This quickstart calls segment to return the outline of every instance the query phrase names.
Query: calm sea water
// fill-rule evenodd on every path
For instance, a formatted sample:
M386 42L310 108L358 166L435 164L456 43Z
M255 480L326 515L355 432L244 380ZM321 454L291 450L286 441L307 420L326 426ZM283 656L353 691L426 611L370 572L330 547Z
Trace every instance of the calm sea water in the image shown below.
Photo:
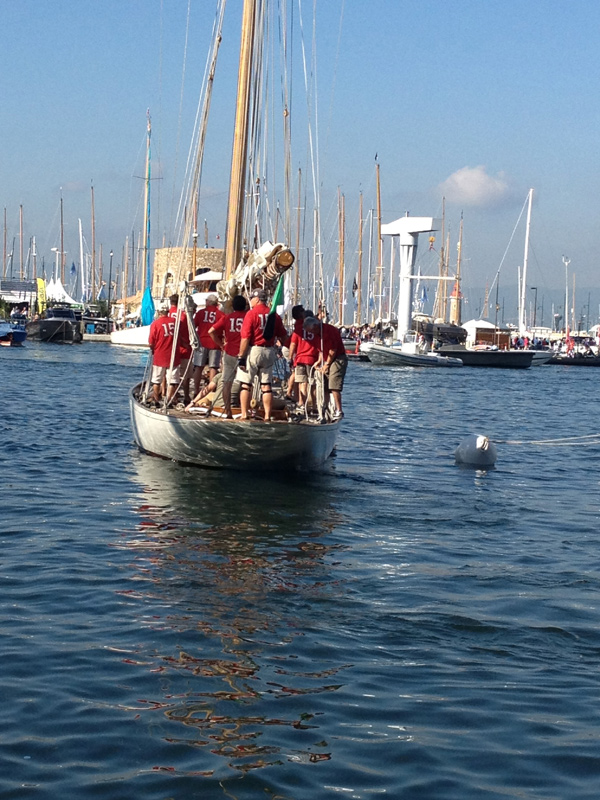
M0 664L1 798L211 799L400 798L407 800L466 800L482 798L597 799L600 785L600 606L599 445L500 445L497 467L487 472L455 466L453 449L468 432L483 432L497 440L535 441L597 432L596 397L600 371L550 366L523 371L390 369L351 364L345 397L346 414L336 455L326 473L292 480L201 471L144 456L132 444L126 390L141 374L144 355L104 345L58 346L29 344L23 349L0 348L2 384L0 505L2 649Z

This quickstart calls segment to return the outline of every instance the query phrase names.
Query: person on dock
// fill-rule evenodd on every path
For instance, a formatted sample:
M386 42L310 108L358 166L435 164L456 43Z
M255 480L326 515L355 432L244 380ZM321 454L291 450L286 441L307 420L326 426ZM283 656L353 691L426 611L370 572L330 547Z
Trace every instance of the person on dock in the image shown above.
M194 317L194 323L198 336L200 347L194 354L193 358L194 370L193 376L196 395L199 391L204 368L208 365L209 371L209 381L213 380L220 366L221 358L221 352L220 348L209 335L210 328L215 325L224 314L218 307L218 299L216 295L212 294L206 298L205 308L198 311Z
M174 347L174 333L175 323L169 316L169 307L166 303L159 307L159 315L151 324L149 335L149 346L153 355L153 361L151 381L153 388L153 395L155 402L159 404L163 395L162 384L166 379L167 389L167 405L171 402L180 380L180 362L181 358L178 345Z
M209 330L209 335L222 352L223 392L223 400L227 418L232 419L232 409L231 392L238 365L238 354L240 350L242 324L247 312L247 301L242 295L236 295L233 299L232 304L233 308L232 312L223 315Z
M278 338L285 347L289 344L289 336L279 315L273 310L274 322L273 335L267 339L264 334L270 312L267 302L267 293L261 289L255 289L250 298L250 310L246 315L242 324L240 350L238 356L238 366L248 371L248 382L242 383L240 396L242 421L248 419L252 387L255 377L259 375L265 420L270 420L272 407L272 374L276 356L275 342Z
M333 397L335 408L332 418L336 420L342 419L343 415L342 402L342 395L344 380L347 368L348 360L342 338L338 329L329 323L321 322L312 316L304 319L304 329L312 332L320 338L320 352L316 365L320 370L323 377L324 399L326 409L329 403L329 393Z

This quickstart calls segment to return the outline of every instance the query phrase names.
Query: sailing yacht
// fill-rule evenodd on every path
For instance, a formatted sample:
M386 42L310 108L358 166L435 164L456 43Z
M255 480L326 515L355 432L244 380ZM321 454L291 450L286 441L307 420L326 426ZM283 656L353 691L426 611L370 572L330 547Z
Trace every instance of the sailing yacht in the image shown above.
M281 408L268 420L262 418L258 398L255 393L255 418L249 421L230 420L211 412L201 417L194 408L189 412L182 407L153 407L148 403L149 381L144 380L130 391L130 409L134 436L139 448L147 453L183 463L216 468L289 471L322 467L333 451L340 422L332 420L325 409L318 418L303 416ZM257 153L257 138L264 130L260 110L265 94L261 81L261 59L268 48L264 47L264 32L268 27L268 14L264 12L272 0L243 0L237 95L224 258L225 264L224 278L217 284L219 299L224 306L238 293L248 297L258 286L271 296L271 310L278 305L285 273L293 267L294 257L286 243L266 241L248 253L243 244L256 238L256 208L252 188L255 178L249 174L248 159ZM176 322L174 341L178 339L179 325L188 325L192 348L198 345L192 319L194 282L187 279L187 252L191 246L194 214L188 214L184 226L180 269L178 277L180 311ZM197 208L205 136L212 86L210 79L204 98L193 173L184 207ZM209 58L209 75L214 76L221 34L217 25ZM251 203L245 202L249 183Z

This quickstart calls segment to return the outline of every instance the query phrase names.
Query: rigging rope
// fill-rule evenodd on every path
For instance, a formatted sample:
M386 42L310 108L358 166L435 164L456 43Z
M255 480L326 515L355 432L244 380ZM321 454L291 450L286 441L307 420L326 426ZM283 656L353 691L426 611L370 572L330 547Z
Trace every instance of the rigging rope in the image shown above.
M493 440L495 444L524 445L542 445L565 446L595 444L600 444L600 433L581 436L567 437L554 439L536 440Z

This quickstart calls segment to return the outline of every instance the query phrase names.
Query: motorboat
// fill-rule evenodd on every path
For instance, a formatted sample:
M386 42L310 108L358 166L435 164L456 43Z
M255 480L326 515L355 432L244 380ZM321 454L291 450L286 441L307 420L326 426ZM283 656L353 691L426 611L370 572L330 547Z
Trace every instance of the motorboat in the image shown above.
M373 342L364 342L361 346L361 351L368 355L370 361L375 364L389 366L430 367L463 367L463 362L460 358L443 356L433 352L420 352L416 342L397 343L390 346Z
M81 324L72 308L65 306L54 306L46 309L43 313L26 324L26 335L31 340L56 343L81 343L82 337Z

